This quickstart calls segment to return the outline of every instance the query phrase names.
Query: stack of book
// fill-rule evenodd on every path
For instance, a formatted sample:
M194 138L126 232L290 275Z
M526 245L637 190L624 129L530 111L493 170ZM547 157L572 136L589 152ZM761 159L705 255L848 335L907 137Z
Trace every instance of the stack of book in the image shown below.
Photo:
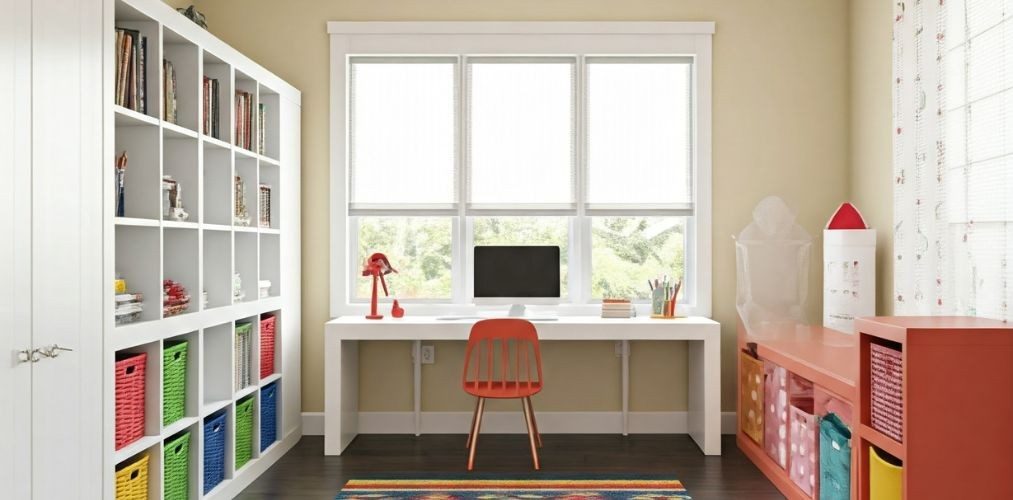
M177 123L178 114L176 96L177 92L176 81L176 75L173 67L171 61L167 60L163 60L164 120L171 123Z
M203 76L203 90L202 94L203 98L203 133L217 139L220 139L219 130L219 80Z
M601 318L631 318L636 315L635 308L629 299L607 299L602 300L602 307Z
M147 38L140 35L140 31L121 28L116 28L115 104L127 108L143 113L147 113L146 76L145 68L147 49Z
M115 325L121 325L131 323L140 319L143 309L143 294L139 293L121 293L115 295Z
M250 92L236 91L235 114L235 129L236 145L251 151L253 150L253 96Z

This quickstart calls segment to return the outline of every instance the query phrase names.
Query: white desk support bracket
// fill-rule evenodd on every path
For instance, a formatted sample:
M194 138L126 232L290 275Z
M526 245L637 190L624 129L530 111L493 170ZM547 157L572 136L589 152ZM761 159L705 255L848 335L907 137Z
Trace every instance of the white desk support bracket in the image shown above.
M412 349L413 371L413 406L414 418L415 436L421 436L421 397L422 385L421 367L422 359L421 352L422 340L414 340Z
M629 436L629 370L630 344L629 340L621 340L621 369L622 413L622 436Z

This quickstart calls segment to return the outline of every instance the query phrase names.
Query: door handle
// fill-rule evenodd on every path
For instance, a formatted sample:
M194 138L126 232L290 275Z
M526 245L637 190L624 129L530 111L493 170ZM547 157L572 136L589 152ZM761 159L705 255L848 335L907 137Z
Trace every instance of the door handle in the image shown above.
M43 347L35 350L36 351L43 356L49 358L55 358L59 356L60 352L72 352L73 349L60 346L57 343L52 345Z

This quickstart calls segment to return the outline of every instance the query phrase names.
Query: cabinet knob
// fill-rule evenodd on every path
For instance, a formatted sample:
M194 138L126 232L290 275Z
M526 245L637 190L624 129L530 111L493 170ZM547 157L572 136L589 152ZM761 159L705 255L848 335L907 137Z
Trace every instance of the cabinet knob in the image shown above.
M21 350L16 352L16 356L18 364L27 363L34 363L39 361L37 350Z

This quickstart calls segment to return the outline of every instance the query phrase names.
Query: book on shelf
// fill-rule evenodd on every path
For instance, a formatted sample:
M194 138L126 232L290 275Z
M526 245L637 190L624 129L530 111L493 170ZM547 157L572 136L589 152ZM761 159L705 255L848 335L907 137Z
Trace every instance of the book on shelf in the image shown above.
M163 84L164 120L171 123L177 123L178 115L176 95L177 94L176 79L176 73L170 60L163 59Z
M247 150L254 151L254 124L256 120L254 116L253 103L254 99L252 93L241 91L236 91L235 114L235 144Z
M203 133L217 139L220 139L219 128L219 80L205 76L203 79L203 100L202 104L203 108Z
M139 31L123 28L116 28L115 45L116 49L115 72L115 93L114 100L115 104L142 113L147 113L146 73L147 37L142 36Z
M264 137L265 131L264 131L265 105L264 103L259 103L257 118L257 153L263 155L264 153Z

